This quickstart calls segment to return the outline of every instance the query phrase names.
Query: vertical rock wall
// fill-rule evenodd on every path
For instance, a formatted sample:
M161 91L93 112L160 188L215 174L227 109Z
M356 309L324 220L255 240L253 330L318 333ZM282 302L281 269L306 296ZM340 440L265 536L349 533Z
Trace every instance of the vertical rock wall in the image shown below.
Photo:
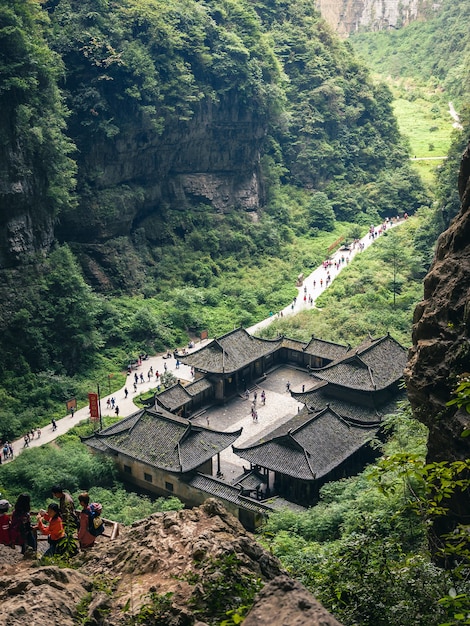
M373 31L391 28L399 28L411 22L424 16L429 9L435 10L439 4L428 0L316 0L316 5L324 18L339 35L344 36L359 30Z
M453 460L470 457L470 438L461 438L462 430L470 428L470 414L446 405L461 375L470 371L470 143L463 156L459 178L460 211L447 230L439 238L435 257L424 284L424 298L414 311L413 346L410 351L408 364L405 374L409 398L415 414L429 428L428 461Z

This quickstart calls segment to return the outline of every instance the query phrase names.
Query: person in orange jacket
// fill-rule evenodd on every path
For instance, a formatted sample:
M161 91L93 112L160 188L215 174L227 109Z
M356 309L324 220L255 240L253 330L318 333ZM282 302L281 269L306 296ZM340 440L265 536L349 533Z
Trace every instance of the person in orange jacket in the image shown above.
M44 556L52 556L55 554L60 552L59 547L59 543L65 536L65 532L60 512L59 505L55 503L50 503L48 506L47 513L44 515L38 514L37 519L38 523L38 527L42 534L48 535L49 548L44 554ZM44 524L45 521L47 525Z

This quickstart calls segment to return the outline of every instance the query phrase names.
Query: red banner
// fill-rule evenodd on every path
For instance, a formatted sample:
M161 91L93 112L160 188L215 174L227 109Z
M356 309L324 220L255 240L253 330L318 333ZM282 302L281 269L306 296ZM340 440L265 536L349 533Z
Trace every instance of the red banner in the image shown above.
M99 419L99 413L98 394L96 393L88 393L89 404L90 416L91 421L95 421Z

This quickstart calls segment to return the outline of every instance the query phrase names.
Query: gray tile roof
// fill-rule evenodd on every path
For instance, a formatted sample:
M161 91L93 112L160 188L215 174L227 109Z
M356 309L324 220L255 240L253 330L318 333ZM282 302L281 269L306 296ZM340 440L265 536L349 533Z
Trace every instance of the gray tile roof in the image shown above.
M188 481L189 485L206 493L209 495L234 504L243 508L262 514L266 514L273 510L270 506L240 495L241 491L240 487L235 487L215 478L204 474L198 473Z
M341 417L328 407L317 413L309 413L305 408L295 417L255 444L247 447L233 447L234 453L252 463L279 473L303 480L315 480L325 476L362 447L376 434L380 427L380 423L358 424Z
M196 396L206 390L212 388L212 383L204 377L199 379L192 382L185 387L186 391L192 396Z
M286 337L282 337L282 347L303 352L306 346L306 342Z
M240 486L248 490L254 490L262 485L266 485L266 477L261 475L259 472L252 470L238 477L231 483L236 486Z
M269 505L273 510L278 511L282 511L286 509L292 510L298 512L303 512L307 511L307 508L297 504L289 501L279 496L277 496L264 501L262 503Z
M371 370L358 356L354 356L347 360L349 361L336 364L330 368L326 367L323 371L315 370L315 378L348 388L365 390L366 391L372 391L376 390L376 384Z
M377 388L384 388L390 384L390 382L399 380L403 376L403 372L407 362L407 350L388 334L382 338L377 340L374 344L358 352L362 361L366 363L372 370L377 383Z
M369 341L355 350L348 353L346 357L321 369L314 369L315 378L339 385L347 388L371 391L384 389L396 382L402 377L407 360L407 352L401 345L388 335L378 339Z
M281 346L281 339L275 340L260 339L249 334L246 330L239 328L211 342L199 350L187 355L182 355L178 358L184 363L193 367L198 370L209 373L221 373L230 374L251 363L262 356L270 354Z
M329 391L330 385L322 380L322 385L311 390L308 390L302 393L291 392L291 395L300 402L304 403L311 412L317 412L329 405L337 414L350 420L356 420L362 422L376 422L382 420L385 415L396 412L398 403L406 398L404 393L399 394L393 401L387 400L386 404L382 403L381 405L374 408L334 397Z
M316 338L312 336L311 340L304 349L305 353L309 354L333 361L344 357L350 349L350 346L339 344Z
M233 443L241 433L241 429L234 432L222 432L195 425L188 420L174 415L159 408L155 410L145 409L134 415L127 428L116 429L115 425L91 437L84 439L85 443L96 449L118 452L159 469L164 469L170 472L184 473L196 468Z
M174 411L192 400L192 395L188 393L185 387L178 382L171 387L165 390L156 396L156 399L159 404L170 411Z

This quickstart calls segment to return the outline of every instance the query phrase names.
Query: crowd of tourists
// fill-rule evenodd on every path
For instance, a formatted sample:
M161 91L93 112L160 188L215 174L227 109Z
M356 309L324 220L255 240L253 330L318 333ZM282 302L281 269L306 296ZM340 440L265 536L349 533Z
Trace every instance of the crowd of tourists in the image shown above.
M49 502L47 510L43 509L36 513L31 512L31 499L28 493L21 493L12 507L9 501L4 499L0 500L0 543L9 546L14 549L19 546L23 555L34 558L37 554L38 534L42 535L47 537L48 547L42 557L64 554L76 554L79 550L89 550L94 544L97 536L104 532L104 524L101 516L102 506L97 503L90 503L90 496L85 492L80 494L78 498L80 510L76 510L72 496L63 490L62 485L54 485L51 489L52 496L59 502Z

